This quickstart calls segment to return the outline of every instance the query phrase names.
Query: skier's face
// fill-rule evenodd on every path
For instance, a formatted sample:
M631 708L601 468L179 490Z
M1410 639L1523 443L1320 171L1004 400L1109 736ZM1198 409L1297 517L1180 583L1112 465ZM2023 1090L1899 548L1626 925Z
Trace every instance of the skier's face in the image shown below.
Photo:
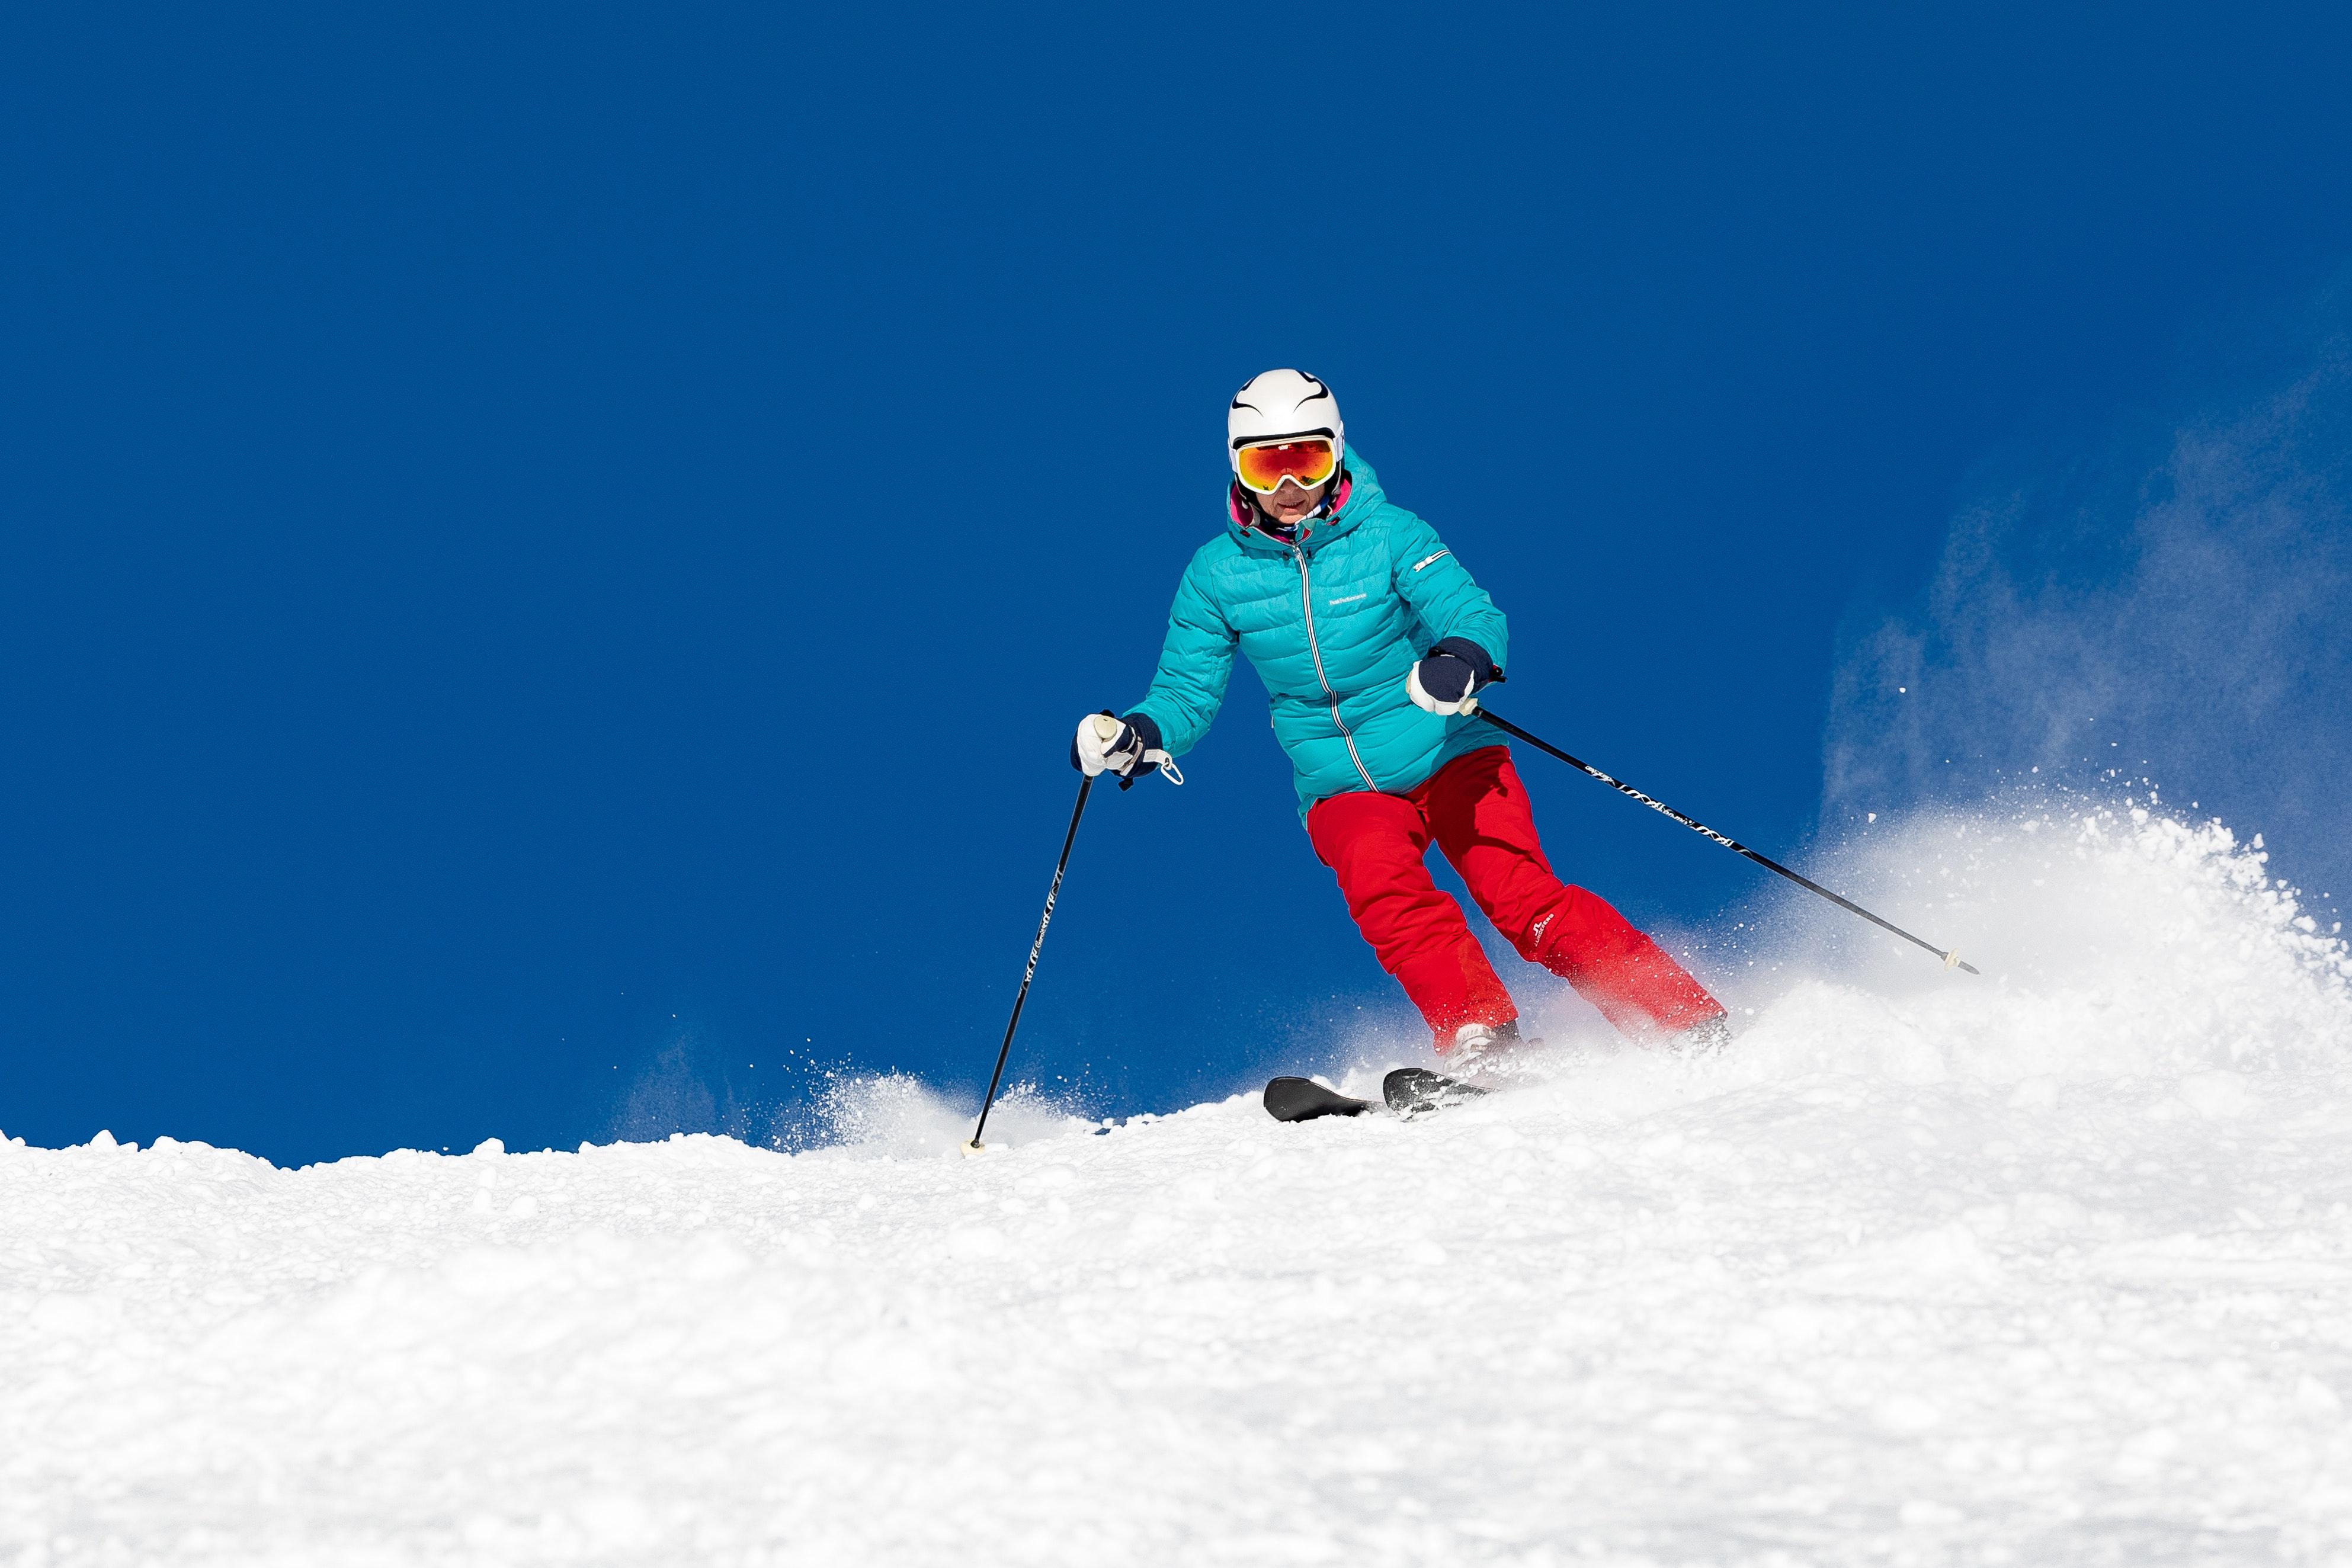
M1293 526L1314 510L1328 487L1328 481L1309 488L1300 486L1296 480L1285 478L1275 494L1256 497L1258 505L1276 523Z

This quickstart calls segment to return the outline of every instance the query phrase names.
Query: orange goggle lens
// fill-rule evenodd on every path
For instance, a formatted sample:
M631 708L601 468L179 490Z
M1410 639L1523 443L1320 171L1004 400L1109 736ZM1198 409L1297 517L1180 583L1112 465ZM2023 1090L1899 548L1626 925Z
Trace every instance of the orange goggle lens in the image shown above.
M1239 448L1236 454L1236 468L1242 483L1251 490L1265 494L1274 493L1285 479L1291 479L1308 489L1331 479L1336 468L1336 452L1330 440L1316 437Z

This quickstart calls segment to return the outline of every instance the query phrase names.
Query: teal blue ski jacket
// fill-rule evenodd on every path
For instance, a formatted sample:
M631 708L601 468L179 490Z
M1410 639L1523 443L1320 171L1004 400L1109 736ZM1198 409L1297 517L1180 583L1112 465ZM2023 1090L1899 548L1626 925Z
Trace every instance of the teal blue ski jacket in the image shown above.
M1203 737L1223 705L1236 650L1248 658L1270 694L1271 725L1292 762L1301 816L1318 800L1350 791L1407 792L1457 756L1499 741L1494 730L1475 717L1431 715L1410 701L1405 678L1416 662L1441 638L1466 637L1501 667L1508 657L1506 618L1424 519L1388 500L1371 467L1351 447L1347 454L1348 490L1334 514L1302 523L1296 547L1261 531L1230 510L1225 530L1197 550L1178 586L1155 677L1146 696L1130 711L1150 716L1171 756L1183 756Z

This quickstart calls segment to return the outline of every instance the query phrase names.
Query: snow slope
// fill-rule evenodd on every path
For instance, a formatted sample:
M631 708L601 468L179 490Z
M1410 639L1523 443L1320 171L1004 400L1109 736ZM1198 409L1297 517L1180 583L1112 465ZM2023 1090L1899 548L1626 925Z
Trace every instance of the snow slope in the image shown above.
M290 1171L203 1145L0 1149L0 1563L2352 1563L2352 962L2221 828L2088 810L1917 822L1845 869L1854 885L1957 937L1985 981L1866 945L1845 963L1759 964L1753 1023L1727 1057L1696 1065L1573 1041L1538 1084L1430 1120L1273 1124L1247 1096L1100 1133L1030 1106L1006 1151L960 1160L956 1114L910 1083L874 1085L856 1143L793 1157L707 1136L551 1154L395 1155Z

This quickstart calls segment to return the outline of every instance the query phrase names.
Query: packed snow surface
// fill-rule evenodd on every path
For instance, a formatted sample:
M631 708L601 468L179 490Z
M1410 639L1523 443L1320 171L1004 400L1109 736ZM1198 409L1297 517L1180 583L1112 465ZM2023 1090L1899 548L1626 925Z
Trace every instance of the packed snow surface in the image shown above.
M1272 1124L1248 1095L1104 1131L1032 1104L1001 1124L1011 1147L960 1159L958 1112L904 1080L869 1085L845 1144L793 1156L709 1136L560 1153L398 1154L293 1170L197 1144L0 1149L0 1563L2341 1563L2352 1562L2352 969L2336 936L2224 831L2136 809L1918 821L1846 864L1842 875L1978 960L1980 982L1893 946L1757 964L1743 1037L1719 1059L1687 1062L1599 1043L1567 1022L1526 1086L1429 1119ZM1373 1044L1348 1077L1360 1089L1403 1052Z

